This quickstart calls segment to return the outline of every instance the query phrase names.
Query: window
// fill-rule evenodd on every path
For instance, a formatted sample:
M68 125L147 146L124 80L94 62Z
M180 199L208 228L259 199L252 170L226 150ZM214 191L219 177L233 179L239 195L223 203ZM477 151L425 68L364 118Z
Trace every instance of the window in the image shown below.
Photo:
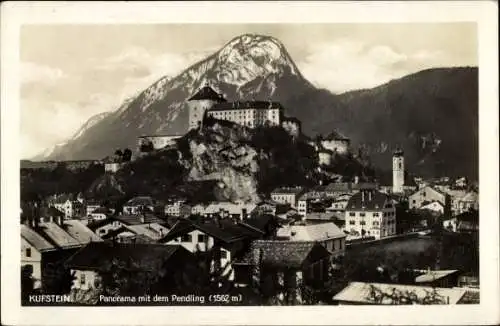
M80 280L80 284L83 285L86 283L86 275L87 274L83 273L82 272Z
M26 248L26 257L31 257L31 248Z
M221 259L227 259L227 251L223 250L221 250Z
M349 216L353 217L357 214L356 213L352 212L348 214L350 215Z
M378 226L379 224L379 222L377 221L373 221L373 226Z
M379 217L379 213L373 213L374 218L375 217Z
M365 221L361 221L360 224L361 225L366 225L366 222Z
M349 224L351 225L355 225L355 221L354 220L350 220Z
M205 235L203 234L199 234L197 238L198 238L198 242L200 243L204 243L206 241L205 239Z
M182 242L191 242L192 240L192 236L188 234L184 235L183 235L181 239Z
M362 217L365 217L365 213L363 212L364 213L360 213L361 218Z

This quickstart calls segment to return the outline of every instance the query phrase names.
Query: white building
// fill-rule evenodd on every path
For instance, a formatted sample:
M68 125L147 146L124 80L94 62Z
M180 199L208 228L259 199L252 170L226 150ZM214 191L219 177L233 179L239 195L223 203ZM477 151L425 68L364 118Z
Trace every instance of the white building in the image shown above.
M345 244L346 234L338 228L335 224L330 222L331 223L326 223L307 225L288 225L277 230L277 237L292 241L317 242L321 244L332 254L332 258L344 256L345 252Z
M348 202L345 212L345 230L350 233L350 237L354 238L371 236L379 239L386 237L391 236L396 234L396 214L395 201L385 194L375 190L361 190L360 192L353 195Z
M280 126L281 118L283 114L283 108L280 103L268 101L249 101L241 102L221 102L216 104L207 111L207 115L216 119L229 121L252 128L265 125L272 126Z
M29 269L32 273L32 277L34 281L34 288L38 289L42 287L42 266L43 254L46 252L55 251L57 248L28 226L26 225L21 225L21 267Z
M298 187L279 187L275 189L271 192L271 199L277 203L282 204L288 204L293 207L296 207L298 199L298 198L303 191L302 187L296 186Z
M171 200L173 201L166 203L164 211L165 215L175 216L179 217L180 216L187 216L191 214L192 214L192 207L184 202L186 201L184 200Z
M392 188L393 193L400 194L404 192L404 154L402 150L398 150L394 152L393 157L393 190Z

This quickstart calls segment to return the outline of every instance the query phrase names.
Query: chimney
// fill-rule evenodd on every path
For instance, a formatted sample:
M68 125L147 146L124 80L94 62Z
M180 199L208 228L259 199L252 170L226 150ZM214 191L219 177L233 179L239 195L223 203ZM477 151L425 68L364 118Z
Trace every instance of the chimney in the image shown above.
M363 190L361 190L362 202L366 201L365 200L365 191Z

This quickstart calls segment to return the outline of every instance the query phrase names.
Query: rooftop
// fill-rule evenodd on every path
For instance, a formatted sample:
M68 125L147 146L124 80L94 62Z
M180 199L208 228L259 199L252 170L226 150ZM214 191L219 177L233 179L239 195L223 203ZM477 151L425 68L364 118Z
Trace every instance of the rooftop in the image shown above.
M155 206L157 203L157 201L151 197L147 196L139 196L133 198L128 201L127 202L124 206Z
M126 225L134 225L149 224L156 223L162 225L166 224L166 221L154 215L155 214L145 213L147 214L135 215L119 215L111 217L113 218L113 219L121 222Z
M239 101L235 102L224 102L215 104L209 111L220 111L233 110L256 109L260 110L265 109L283 109L282 105L278 102L266 101Z
M226 101L222 95L217 93L217 92L210 87L207 82L204 87L203 87L190 98L189 97L188 101L195 100L210 100L224 102Z
M63 223L64 229L69 235L75 239L81 244L86 244L92 241L101 241L102 239L94 233L85 225L81 222L77 220L65 220Z
M456 304L464 295L466 291L465 289L453 288L437 288L409 285L391 284L375 283L352 282L332 299L339 301L363 304L374 304L389 305L394 304L394 302L390 295L394 292L398 297L406 295L413 295L418 301L422 301L428 294L432 294L434 289L436 290L438 300L440 300L442 304ZM382 297L378 295L380 291L389 295Z
M205 209L204 213L207 214L213 214L217 213L221 211L221 209L228 212L230 214L241 214L243 209L246 209L247 214L251 213L255 208L257 205L254 203L242 203L222 202L216 202L208 205Z
M458 270L432 270L428 271L424 271L424 274L420 275L415 278L415 282L418 283L423 283L432 282L440 279L450 275L455 274L459 272Z
M40 229L42 233L46 235L49 239L59 247L63 248L80 246L82 243L68 234L67 232L54 222L45 222L40 224Z
M383 209L386 204L391 199L387 195L378 191L372 191L362 191L355 194L350 198L346 207L346 211L349 210L368 210L370 211Z
M259 238L263 232L250 228L244 226L238 223L235 223L230 220L222 220L218 222L213 220L195 221L184 219L179 219L177 223L172 228L165 237L160 240L162 242L167 242L180 236L188 233L196 229L201 231L225 243L230 243L241 240Z
M279 229L278 230L277 235L280 237L287 237L294 241L321 241L329 239L340 238L344 238L345 234L333 223L326 223L307 225L293 225L285 226Z
M23 238L40 252L45 251L52 250L56 249L56 247L45 239L31 228L23 224L22 226L21 224L21 237Z
M234 264L244 264L255 265L259 263L259 262L267 266L300 268L308 262L313 262L330 256L330 253L322 246L316 243L310 242L297 242L289 241L267 240L257 240L252 242L250 250L239 260Z
M65 264L72 269L91 270L101 270L107 267L111 261L116 260L124 262L131 262L137 264L135 268L139 269L146 268L151 262L162 261L166 261L178 250L184 250L180 245L148 244L132 244L109 242L91 242L68 259Z
M295 187L279 187L273 190L272 193L273 194L298 194L302 192L303 190L303 188L299 186Z

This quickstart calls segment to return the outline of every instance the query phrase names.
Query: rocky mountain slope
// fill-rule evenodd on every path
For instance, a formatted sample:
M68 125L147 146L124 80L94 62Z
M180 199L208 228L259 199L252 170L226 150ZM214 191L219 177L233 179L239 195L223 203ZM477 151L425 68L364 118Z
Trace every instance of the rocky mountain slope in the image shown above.
M162 78L119 109L89 129L78 139L70 141L47 158L56 160L102 158L117 148L134 146L139 135L159 133L182 134L186 132L188 123L187 99L207 82L229 100L248 99L270 99L282 101L296 91L312 87L308 81L303 78L282 44L274 38L255 35L243 35L232 40L216 53L188 68L174 78Z
M313 147L309 145L306 138L293 138L284 130L278 127L264 127L252 129L225 121L220 121L208 118L205 122L203 128L200 132L193 130L177 140L177 146L156 151L132 161L115 174L105 174L98 178L87 191L87 196L91 198L128 197L140 195L151 195L159 199L166 199L173 195L179 195L195 202L207 200L258 202L261 198L278 186L296 185L313 186L326 175L318 170L318 157ZM371 170L349 155L336 158L329 168L331 172L341 174L347 170L349 174L348 179L355 175L365 175ZM196 184L203 184L202 190Z
M390 153L399 145L405 149L409 169L418 174L430 175L451 174L477 178L478 140L477 68L448 68L427 70L395 80L375 88L336 95L326 90L314 88L299 71L283 45L275 38L257 35L242 35L232 40L214 54L188 68L175 77L161 79L89 128L81 135L54 149L46 159L60 160L77 159L100 159L113 153L116 148L135 147L137 135L158 133L183 134L187 131L188 114L186 100L207 82L229 100L271 100L283 102L287 115L301 119L304 133L311 136L321 133L326 134L336 129L352 139L354 151L360 146L378 168L391 169Z
M375 88L350 92L333 97L322 91L311 91L294 99L295 105L311 105L317 112L313 119L305 120L305 125L315 132L327 134L334 128L349 136L354 147L361 147L363 154L367 155L375 166L388 170L392 168L391 157L393 150L399 147L404 149L407 169L414 174L428 176L457 176L464 175L476 180L478 176L478 73L477 68L442 68L422 71L385 84Z

